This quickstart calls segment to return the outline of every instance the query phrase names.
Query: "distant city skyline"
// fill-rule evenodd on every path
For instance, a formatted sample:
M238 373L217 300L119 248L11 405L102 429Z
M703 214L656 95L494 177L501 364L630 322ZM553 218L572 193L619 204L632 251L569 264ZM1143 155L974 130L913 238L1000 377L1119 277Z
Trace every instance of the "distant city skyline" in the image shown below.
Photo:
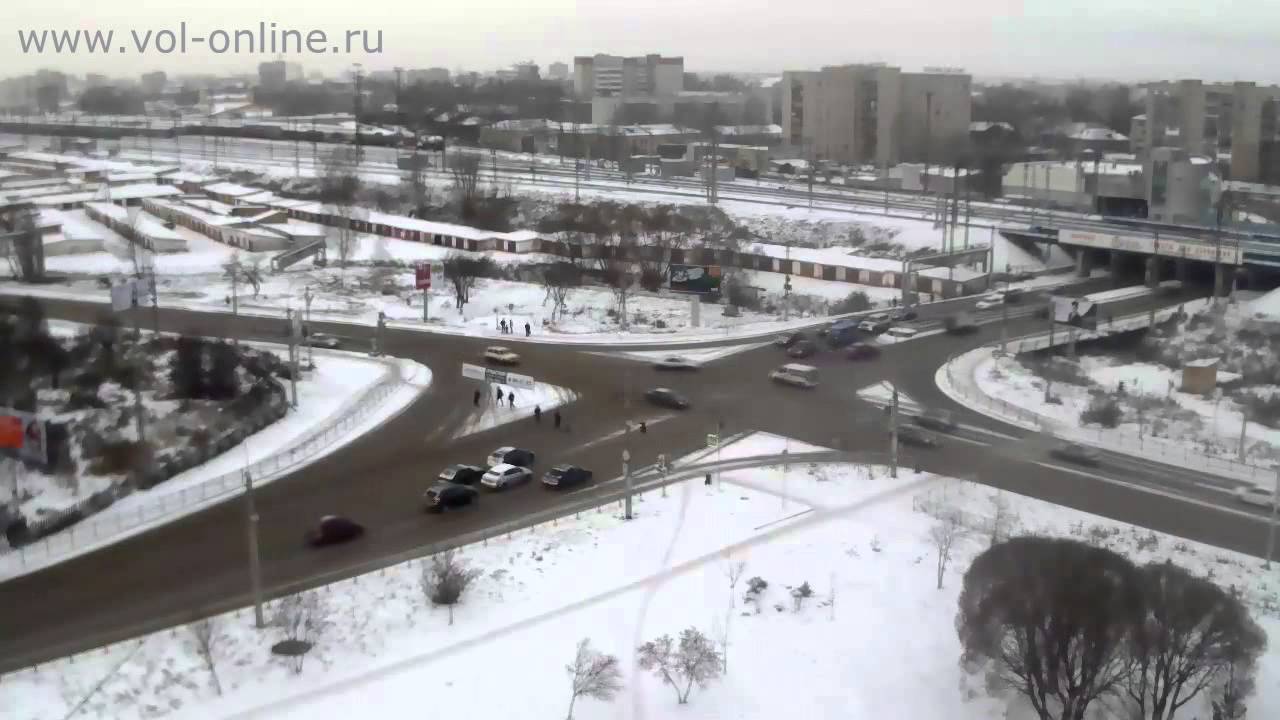
M963 3L911 0L851 4L837 0L793 0L782 7L765 0L694 4L673 0L652 0L643 6L625 0L548 0L527 6L487 0L428 8L408 0L370 0L356 5L315 0L224 0L213 6L156 5L104 0L89 11L78 0L14 0L0 10L0 28L5 28L0 54L7 77L46 68L79 75L91 72L120 77L161 69L170 74L255 74L258 63L276 58L273 54L217 55L198 45L185 55L135 52L73 55L23 54L16 30L113 30L113 45L133 45L130 30L159 32L186 23L192 35L258 28L258 22L341 37L345 30L382 31L382 54L288 54L283 58L332 76L360 61L368 71L439 66L488 72L529 58L543 66L593 53L682 55L688 71L773 73L838 64L879 61L910 68L954 65L978 77L1041 77L1065 80L1080 78L1132 81L1191 77L1219 81L1246 80L1267 84L1280 82L1280 69L1273 64L1275 27L1280 27L1280 2L1249 0L1207 4L1186 0L1086 0L1085 7L1042 0L969 0Z

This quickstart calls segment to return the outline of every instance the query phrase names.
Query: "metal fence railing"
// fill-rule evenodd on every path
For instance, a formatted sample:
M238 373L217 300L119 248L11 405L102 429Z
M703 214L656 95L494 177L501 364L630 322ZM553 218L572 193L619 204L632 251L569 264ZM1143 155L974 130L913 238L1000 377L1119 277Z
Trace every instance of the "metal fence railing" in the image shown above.
M67 556L122 534L157 522L180 512L237 494L244 489L243 473L247 470L256 483L291 470L311 460L319 450L328 446L381 407L382 402L401 385L397 376L381 380L349 408L287 449L240 468L192 485L164 492L163 484L147 492L146 500L129 509L108 507L105 511L20 548L0 552L0 578L32 569L36 565ZM120 502L137 497L136 492Z

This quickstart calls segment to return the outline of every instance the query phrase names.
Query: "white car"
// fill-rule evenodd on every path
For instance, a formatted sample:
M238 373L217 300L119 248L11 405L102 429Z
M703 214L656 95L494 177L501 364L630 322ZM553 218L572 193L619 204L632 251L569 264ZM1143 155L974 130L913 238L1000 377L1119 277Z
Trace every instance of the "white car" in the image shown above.
M500 463L490 468L481 479L481 484L489 488L500 490L528 481L533 477L530 469L504 463Z
M1273 492L1256 487L1243 487L1236 490L1236 497L1241 502L1270 510L1273 505Z
M811 390L818 385L818 369L812 366L800 364L788 364L779 367L770 373L770 377L773 381Z
M504 346L490 346L484 351L483 356L485 360L499 364L508 365L514 365L520 363L520 356Z
M976 308L980 310L984 310L998 307L1006 303L1005 294L1000 292L987 295L977 302Z
M323 333L314 333L310 335L310 344L315 347L334 349L340 347L341 341L335 336Z

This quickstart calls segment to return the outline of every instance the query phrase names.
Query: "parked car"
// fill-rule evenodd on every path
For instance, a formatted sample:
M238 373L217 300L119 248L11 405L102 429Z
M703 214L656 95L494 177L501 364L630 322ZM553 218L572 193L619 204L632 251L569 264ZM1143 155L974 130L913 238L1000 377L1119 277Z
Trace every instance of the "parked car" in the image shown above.
M897 431L899 442L909 445L926 448L937 448L941 446L941 442L934 434L914 425L900 425Z
M532 472L529 468L505 463L499 463L488 470L481 480L481 484L492 489L502 490L527 481L532 478Z
M807 336L802 332L793 332L777 337L774 342L774 345L781 348L789 348L798 342L805 341Z
M559 489L584 484L590 482L592 478L592 472L577 466L566 464L561 464L553 467L542 476L542 483L549 488Z
M669 356L656 361L653 365L656 370L695 370L699 368L697 364L682 356Z
M1100 464L1100 453L1094 448L1073 442L1064 442L1052 449L1050 455L1059 459L1081 465L1096 466Z
M423 497L425 509L430 512L440 512L448 509L468 506L474 503L478 495L475 488L465 485L443 481L438 481L425 491Z
M951 412L946 410L930 409L915 418L915 423L923 427L931 429L938 432L952 432L957 428L957 423Z
M879 359L881 353L880 349L873 345L865 343L857 343L849 347L846 353L846 357L850 360L859 361Z
M484 351L483 356L486 361L502 365L517 365L520 361L520 356L504 346L490 346Z
M365 531L363 526L353 520L341 516L329 515L321 518L315 526L306 533L306 542L313 547L320 547L344 543L362 537Z
M890 314L889 319L895 322L903 322L916 320L918 317L918 312L913 308L905 307L895 310Z
M324 333L312 333L309 337L309 342L313 347L335 349L341 347L341 342L338 337Z
M1240 488L1235 491L1236 497L1240 502L1251 505L1264 508L1269 510L1273 508L1274 498L1272 491L1263 489L1258 487L1249 486Z
M651 403L658 406L682 410L689 408L690 404L687 398L669 388L660 387L651 389L645 392L644 397Z
M454 464L447 467L438 474L437 478L443 481L466 485L473 485L478 482L485 472L484 468L478 466L465 464Z
M793 345L786 351L788 356L792 358L799 359L807 358L815 355L818 351L818 347L812 342L808 340L804 340Z
M812 366L800 364L786 364L772 371L769 376L773 381L806 389L812 389L818 385L818 369Z
M491 467L502 464L507 464L530 468L535 464L535 454L530 450L508 446L503 446L490 453L487 459L487 466Z
M870 319L862 321L858 326L858 329L869 334L878 335L888 331L892 324L889 319L874 320Z

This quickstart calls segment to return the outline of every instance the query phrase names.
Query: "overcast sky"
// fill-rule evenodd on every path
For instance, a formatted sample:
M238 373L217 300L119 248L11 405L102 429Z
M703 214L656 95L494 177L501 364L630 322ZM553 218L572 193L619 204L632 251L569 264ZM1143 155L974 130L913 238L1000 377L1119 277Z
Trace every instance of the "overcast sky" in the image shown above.
M186 20L189 36L256 28L260 22L275 22L279 29L324 30L332 37L350 29L382 32L382 54L289 56L306 67L332 73L359 61L369 69L434 66L488 70L530 58L544 67L555 60L571 62L574 55L598 53L684 55L686 70L780 71L837 63L883 61L911 69L930 65L962 67L979 76L1113 77L1126 80L1188 77L1280 83L1276 50L1280 33L1280 0L738 0L734 2L681 0L344 0L0 0L0 76L48 67L76 73L101 72L118 76L161 68L170 73L251 70L271 55L216 55L196 45L185 55L137 54L130 32L176 30ZM114 30L117 50L108 55L24 55L18 43L17 29Z

